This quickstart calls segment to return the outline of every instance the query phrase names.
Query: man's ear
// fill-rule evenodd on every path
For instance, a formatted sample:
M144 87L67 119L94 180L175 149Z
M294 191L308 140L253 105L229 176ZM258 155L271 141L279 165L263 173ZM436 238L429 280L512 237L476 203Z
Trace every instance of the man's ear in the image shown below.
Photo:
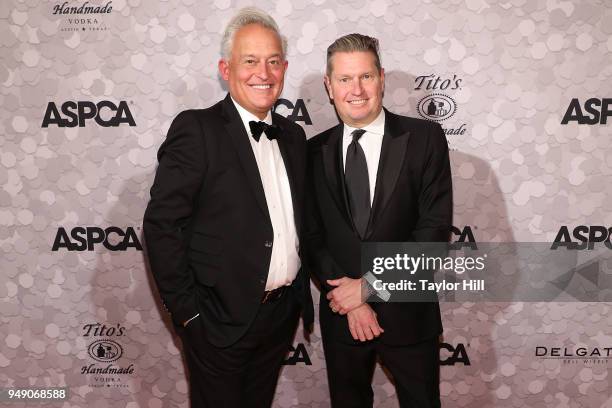
M324 79L324 83L330 100L333 100L333 93L332 91L330 78L326 75L325 75Z
M385 86L385 73L384 68L381 68L380 76L382 85L382 92L384 96Z
M229 62L224 59L220 59L218 63L218 69L221 76L225 81L229 81Z

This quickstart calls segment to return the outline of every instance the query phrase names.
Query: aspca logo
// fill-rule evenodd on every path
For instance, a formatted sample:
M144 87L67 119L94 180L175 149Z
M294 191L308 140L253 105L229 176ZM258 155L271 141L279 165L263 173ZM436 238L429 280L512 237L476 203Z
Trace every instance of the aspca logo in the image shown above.
M603 226L591 226L581 225L574 228L571 234L567 226L562 226L557 234L551 247L552 251L560 247L564 247L568 249L575 249L582 250L584 249L591 250L595 247L595 243L603 243L607 248L612 249L612 244L611 240L612 234L612 227L607 228Z
M595 125L596 124L607 124L607 117L612 116L612 111L609 106L612 105L612 98L602 98L604 99L593 98L587 99L584 104L584 112L580 103L580 101L576 98L572 99L564 116L560 124L567 124L570 122L576 122L579 124Z
M72 251L93 251L96 244L101 244L107 249L111 251L125 251L129 248L134 248L140 251L142 250L142 246L133 227L127 227L125 231L115 225L104 229L97 227L75 227L68 233L63 227L59 227L52 247L52 251L57 251L62 248Z
M90 357L97 361L102 362L110 362L118 360L122 356L123 350L119 343L115 341L108 339L103 339L101 340L97 340L91 343L88 348L88 353Z
M312 363L305 346L303 343L298 343L295 347L291 345L289 347L289 351L288 355L283 364L286 365L296 365L299 363L306 365L312 365Z
M417 105L417 109L419 113L423 118L439 122L450 118L455 112L457 108L456 102L449 96L442 94L435 93L422 98Z
M297 99L295 104L290 101L286 99L278 99L274 106L273 111L279 114L284 116L288 119L294 122L303 122L307 125L313 125L309 114L303 99Z
M451 249L460 249L466 247L474 250L478 249L473 231L472 230L471 226L465 226L461 229L455 226L451 226L451 233L452 236L451 241Z
M122 101L116 106L113 102L104 100L95 104L89 101L69 101L65 102L61 105L59 110L54 102L49 102L42 122L42 128L46 128L51 125L55 125L59 127L85 127L88 120L93 119L99 126L108 127L117 127L123 124L131 126L137 126L127 103L128 102Z
M466 366L470 366L471 364L464 344L459 343L455 346L447 343L439 343L440 355L440 366L449 366L461 363Z

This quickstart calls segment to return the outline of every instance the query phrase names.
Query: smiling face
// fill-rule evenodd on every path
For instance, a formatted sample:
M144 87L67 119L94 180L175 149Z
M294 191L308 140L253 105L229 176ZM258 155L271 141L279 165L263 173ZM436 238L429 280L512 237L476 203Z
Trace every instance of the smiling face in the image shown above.
M384 87L384 69L378 70L375 63L375 56L370 52L359 51L355 52L338 52L333 54L331 61L331 73L325 76L325 83L330 97L333 101L337 112L343 122L351 127L360 128L367 126L376 118L381 111Z
M229 86L229 91L234 100L244 108L263 120L282 92L285 72L288 65L282 54L281 40L275 32L258 24L250 24L243 27L236 32L233 39L231 53L229 60L223 59L219 61L219 71L223 79L227 81Z

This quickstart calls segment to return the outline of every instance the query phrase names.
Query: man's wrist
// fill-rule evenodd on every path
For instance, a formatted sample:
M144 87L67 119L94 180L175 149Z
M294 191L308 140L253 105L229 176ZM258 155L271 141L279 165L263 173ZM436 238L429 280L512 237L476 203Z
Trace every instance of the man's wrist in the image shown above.
M360 279L361 289L361 293L362 303L366 303L370 296L376 293L376 292L373 286L373 280L367 278L370 278L370 276L362 276Z

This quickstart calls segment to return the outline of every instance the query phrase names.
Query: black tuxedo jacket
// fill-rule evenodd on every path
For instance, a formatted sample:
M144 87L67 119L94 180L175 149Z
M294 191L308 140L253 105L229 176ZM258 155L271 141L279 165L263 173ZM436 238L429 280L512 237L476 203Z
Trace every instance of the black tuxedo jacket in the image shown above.
M184 111L175 118L158 153L159 164L143 223L150 265L164 304L177 326L200 312L208 341L220 347L230 346L246 332L257 312L265 289L274 237L262 183L247 132L232 99L228 97L208 109ZM289 180L298 237L303 233L303 211L306 163L306 138L302 128L274 112L271 120L283 130L278 142ZM304 322L307 326L313 321L312 302L308 278L302 269L292 285L302 303Z
M433 122L396 115L385 110L386 117L384 134L370 219L363 241L384 242L444 242L448 240L452 219L452 197L451 176L447 142L440 125ZM323 336L332 336L345 342L353 342L347 323L347 317L332 313L325 295L331 288L324 281L343 277L358 278L362 275L360 263L360 238L353 225L346 196L342 155L342 123L310 139L309 144L309 178L307 236L309 260L313 273L318 279L322 287L320 313ZM439 307L437 303L370 303L377 314L379 323L385 331L380 340L389 344L410 344L434 337L442 332Z

